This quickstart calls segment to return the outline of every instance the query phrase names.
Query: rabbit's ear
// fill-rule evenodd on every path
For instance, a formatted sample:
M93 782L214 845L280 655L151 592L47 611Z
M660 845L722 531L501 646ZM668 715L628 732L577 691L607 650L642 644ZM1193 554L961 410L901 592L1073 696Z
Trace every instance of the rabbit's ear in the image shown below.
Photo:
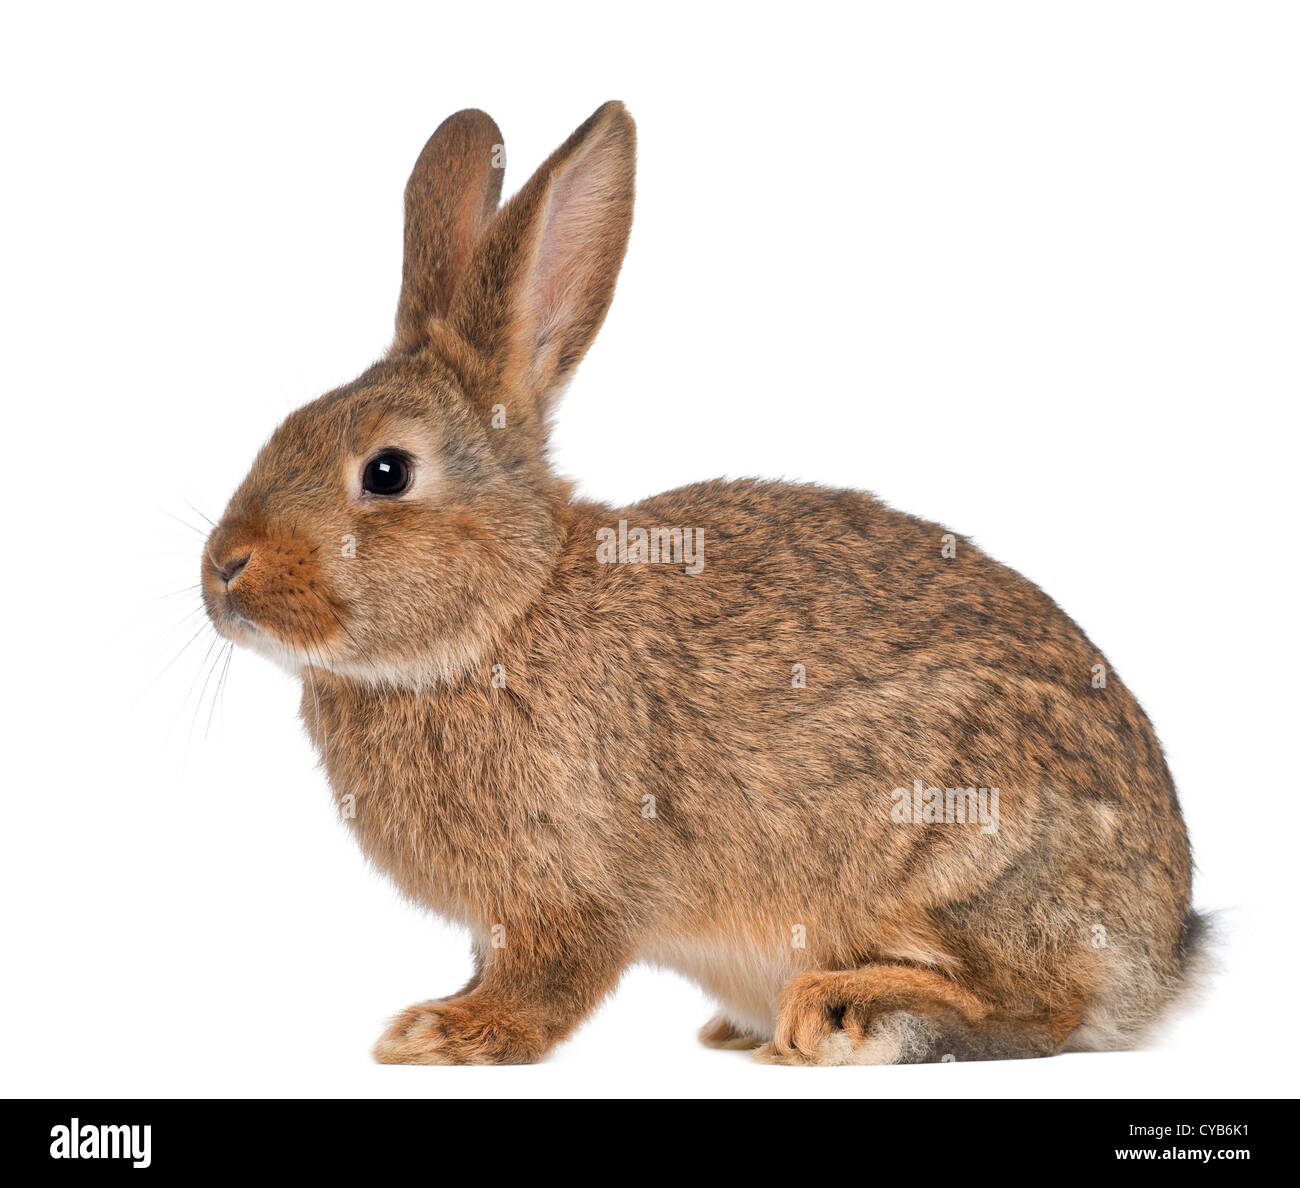
M406 353L425 345L429 319L446 317L454 291L480 235L498 209L504 170L504 148L497 124L481 110L467 109L452 115L440 125L421 152L406 187L403 271L392 353Z
M542 417L585 353L607 313L627 244L632 218L635 164L635 125L621 102L609 102L597 110L539 169L526 185L502 208L478 242L470 265L458 286L447 322L488 360L498 381L522 387L536 399L534 413Z

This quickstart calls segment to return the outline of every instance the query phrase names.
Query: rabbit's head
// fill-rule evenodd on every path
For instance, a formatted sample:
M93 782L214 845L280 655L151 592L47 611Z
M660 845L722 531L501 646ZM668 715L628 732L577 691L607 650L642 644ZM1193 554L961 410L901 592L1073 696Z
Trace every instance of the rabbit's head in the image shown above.
M490 641L537 597L553 570L563 538L559 514L568 492L545 463L545 432L550 411L605 318L625 249L632 216L635 142L634 123L620 103L607 103L592 115L499 211L504 159L500 133L491 118L472 109L448 118L426 145L408 182L402 284L392 351L361 377L292 413L264 446L209 539L201 564L207 611L221 633L298 671L308 665L366 681L412 686L453 676L481 658Z

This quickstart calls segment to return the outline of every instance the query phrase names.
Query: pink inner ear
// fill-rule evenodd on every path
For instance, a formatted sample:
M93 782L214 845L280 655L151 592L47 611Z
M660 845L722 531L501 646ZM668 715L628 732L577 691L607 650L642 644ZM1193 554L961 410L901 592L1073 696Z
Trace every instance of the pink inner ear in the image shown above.
M618 254L611 260L612 239L617 238L623 196L619 183L622 163L615 143L603 136L584 148L551 183L546 213L529 284L531 306L535 315L537 365L551 362L549 355L562 347L573 331L583 328L600 315L602 302L598 283L606 271L620 262Z

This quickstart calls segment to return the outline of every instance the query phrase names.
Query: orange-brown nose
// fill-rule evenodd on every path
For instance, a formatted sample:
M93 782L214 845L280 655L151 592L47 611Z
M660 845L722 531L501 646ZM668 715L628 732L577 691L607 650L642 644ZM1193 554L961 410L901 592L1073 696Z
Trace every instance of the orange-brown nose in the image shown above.
M223 583L229 586L247 565L251 557L251 553L246 553L228 559L219 569L219 575Z

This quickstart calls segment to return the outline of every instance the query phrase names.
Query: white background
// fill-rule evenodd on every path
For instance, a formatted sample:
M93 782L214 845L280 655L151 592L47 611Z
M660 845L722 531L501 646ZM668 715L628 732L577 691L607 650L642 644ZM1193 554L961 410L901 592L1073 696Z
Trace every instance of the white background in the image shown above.
M1298 236L1296 13L1290 4L1095 3L594 5L29 6L8 12L0 74L5 434L3 938L1 1092L11 1095L1241 1095L1291 1092L1295 1065L1295 433ZM1197 852L1199 905L1225 911L1222 971L1209 997L1150 1051L1001 1064L822 1070L769 1069L694 1042L711 1005L677 976L640 968L576 1037L536 1068L382 1068L367 1053L389 1013L460 985L469 968L465 937L401 903L352 846L297 722L294 682L251 654L235 655L220 706L201 698L204 636L178 657L197 579L199 511L215 519L260 443L286 411L359 372L387 348L399 274L401 187L426 136L452 110L479 105L497 117L509 146L508 192L598 104L621 97L640 125L639 206L619 295L557 423L556 462L590 495L619 503L715 474L785 476L869 489L904 509L942 521L1037 581L1077 618L1141 697L1169 752Z

